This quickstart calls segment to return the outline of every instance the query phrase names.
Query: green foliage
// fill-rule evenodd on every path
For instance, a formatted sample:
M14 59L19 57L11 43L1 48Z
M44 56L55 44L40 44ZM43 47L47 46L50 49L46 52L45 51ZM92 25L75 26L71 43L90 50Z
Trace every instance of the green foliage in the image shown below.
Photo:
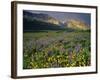
M24 69L41 68L48 68L65 67L76 67L85 66L89 66L91 65L90 61L91 57L90 52L91 54L90 45L91 45L90 42L90 32L86 31L81 31L83 32L77 31L72 32L60 31L48 31L44 32L38 32L24 33L24 43L23 48L24 46L23 53L24 51L23 56L23 67Z

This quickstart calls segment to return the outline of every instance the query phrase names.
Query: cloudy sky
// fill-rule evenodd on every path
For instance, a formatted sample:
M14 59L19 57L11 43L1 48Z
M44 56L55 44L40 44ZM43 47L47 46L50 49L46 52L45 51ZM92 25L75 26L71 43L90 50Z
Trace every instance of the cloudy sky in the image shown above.
M64 22L70 19L80 20L84 22L88 25L92 24L91 23L91 14L87 13L79 13L65 12L61 12L47 11L38 11L32 10L28 10L29 12L36 13L40 13L47 14L51 16L56 18L57 19L58 19L62 22Z

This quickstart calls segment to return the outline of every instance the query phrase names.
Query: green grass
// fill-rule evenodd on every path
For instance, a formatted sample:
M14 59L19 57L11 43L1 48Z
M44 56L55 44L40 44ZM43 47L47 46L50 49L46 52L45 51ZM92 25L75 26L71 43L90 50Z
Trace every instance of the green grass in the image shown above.
M63 31L36 31L32 32L25 32L23 37L24 41L23 46L24 47L23 50L23 69L27 69L40 68L48 68L65 67L76 67L85 66L89 66L91 65L90 61L91 57L90 52L91 54L90 45L91 47L90 40L90 32L88 31L75 31L71 32Z

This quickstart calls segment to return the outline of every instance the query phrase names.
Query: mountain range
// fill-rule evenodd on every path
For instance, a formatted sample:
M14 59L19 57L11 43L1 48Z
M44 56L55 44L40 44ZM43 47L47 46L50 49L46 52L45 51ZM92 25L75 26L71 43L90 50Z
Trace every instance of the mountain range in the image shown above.
M24 28L23 26L24 31L40 30L55 30L66 29L70 28L71 29L78 30L76 29L81 30L88 30L89 28L89 26L82 21L71 19L64 22L62 22L59 20L47 14L41 13L35 13L29 12L25 10L24 12L23 10L23 24Z

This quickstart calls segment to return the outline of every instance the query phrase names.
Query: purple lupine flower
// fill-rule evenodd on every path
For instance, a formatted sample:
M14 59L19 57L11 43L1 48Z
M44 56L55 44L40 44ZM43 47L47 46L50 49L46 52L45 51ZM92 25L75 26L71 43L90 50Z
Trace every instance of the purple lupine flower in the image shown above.
M75 52L78 53L81 49L81 45L79 44L75 46Z
M53 51L48 51L47 55L48 53L48 56L52 56L53 55Z
M68 54L69 64L73 63L72 62L72 54L73 52L71 47L69 50L68 48Z

